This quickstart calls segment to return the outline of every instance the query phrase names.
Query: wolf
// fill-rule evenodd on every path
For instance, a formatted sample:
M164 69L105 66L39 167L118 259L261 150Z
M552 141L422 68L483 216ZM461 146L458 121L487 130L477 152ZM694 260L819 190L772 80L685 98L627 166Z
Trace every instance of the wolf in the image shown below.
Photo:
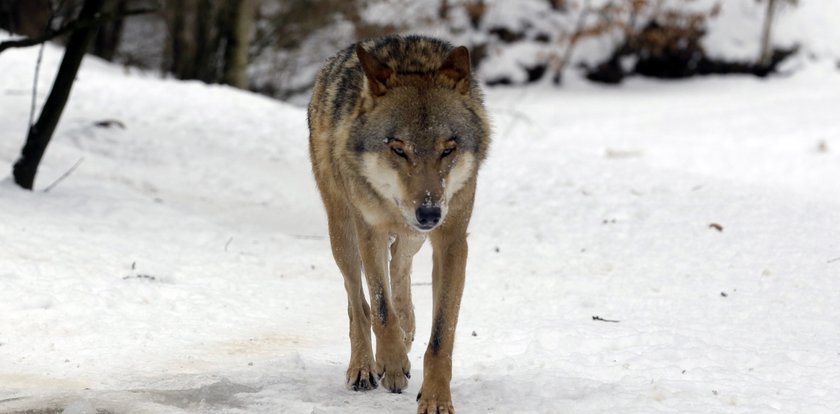
M467 228L472 214L479 166L486 156L490 142L490 126L478 81L472 74L468 48L425 36L391 36L353 44L326 62L318 74L308 109L310 153L313 171L327 214L332 254L343 277L348 299L349 331L351 349L346 378L348 387L356 391L375 389L379 382L389 391L399 393L407 387L410 371L408 355L415 337L415 319L411 296L410 276L413 257L428 237L433 249L432 289L433 293L432 328L424 358L423 380L418 397L418 413L454 413L450 388L453 345L464 283L467 255ZM361 279L362 269L367 281L370 303L366 300ZM372 351L371 326L376 338L376 353Z

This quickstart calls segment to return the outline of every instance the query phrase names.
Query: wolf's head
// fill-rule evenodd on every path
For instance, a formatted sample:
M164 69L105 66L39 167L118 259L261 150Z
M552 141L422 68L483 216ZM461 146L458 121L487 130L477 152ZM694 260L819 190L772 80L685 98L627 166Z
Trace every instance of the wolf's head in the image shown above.
M356 52L365 75L365 85L358 116L351 130L351 141L361 158L362 175L386 203L394 203L408 225L422 231L430 231L443 222L454 195L474 178L479 163L483 157L488 126L478 90L471 78L468 49L461 47L455 48L430 63L438 68L429 72L399 72L358 45Z

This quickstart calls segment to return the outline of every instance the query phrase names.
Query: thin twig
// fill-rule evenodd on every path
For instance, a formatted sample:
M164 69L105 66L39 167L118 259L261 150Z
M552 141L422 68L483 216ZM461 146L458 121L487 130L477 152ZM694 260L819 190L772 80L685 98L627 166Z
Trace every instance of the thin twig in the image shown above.
M43 190L44 193L48 192L71 174L83 161L85 157L82 157L67 171L63 174L51 184Z
M556 64L555 71L555 79L562 79L563 73L570 61L574 50L583 30L585 22L591 10L589 0L584 0L582 7L573 31L569 37L569 42L561 58L560 62Z
M36 107L37 97L37 91L40 68L42 60L45 44L41 44L36 62L33 82L31 104L29 121L28 126L29 128L28 135L31 135L31 130L34 125L34 119Z
M835 262L836 262L840 261L840 257L836 257L836 258L831 259L826 262L829 264Z
M619 320L615 320L600 318L602 317L595 315L597 316L592 316L592 320L606 322L614 323L618 323L620 322Z
M292 237L296 239L307 240L322 240L326 238L324 236L316 235L293 235Z
M233 240L233 236L231 236L227 241L225 245L224 251L227 252L229 246Z

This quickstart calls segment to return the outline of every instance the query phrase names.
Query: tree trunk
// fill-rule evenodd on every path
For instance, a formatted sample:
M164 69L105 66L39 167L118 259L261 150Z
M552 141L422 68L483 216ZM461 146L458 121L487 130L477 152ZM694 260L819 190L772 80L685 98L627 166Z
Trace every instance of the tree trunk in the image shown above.
M27 190L32 190L38 167L48 144L54 132L70 94L73 83L83 58L97 32L98 24L76 30L70 35L63 58L50 93L35 124L31 126L20 157L13 167L13 176L16 184ZM83 19L94 19L101 11L105 0L86 0L83 5L78 18Z
M219 46L219 37L217 33L219 29L216 24L216 17L219 12L219 7L215 6L217 2L210 0L199 0L196 12L195 36L196 38L196 52L195 59L197 71L196 76L199 80L209 83L218 82L218 71L217 53Z
M759 65L764 66L769 66L772 60L773 52L771 44L771 34L774 17L778 1L776 0L765 0L767 3L766 15L763 27L760 50Z
M170 24L170 28L172 60L171 72L179 79L195 79L196 66L195 65L195 57L196 47L194 34L192 29L195 15L195 10L194 3L189 0L174 0L170 2L172 10L172 19Z
M92 53L108 61L113 61L116 55L121 39L124 22L124 18L118 18L105 22L101 25L95 38ZM108 2L104 11L109 12L114 12L114 14L119 15L126 11L126 0L114 0Z
M248 84L247 68L248 62L248 55L255 11L255 4L257 0L242 0L234 3L232 20L225 51L225 64L224 83L242 89L248 89Z

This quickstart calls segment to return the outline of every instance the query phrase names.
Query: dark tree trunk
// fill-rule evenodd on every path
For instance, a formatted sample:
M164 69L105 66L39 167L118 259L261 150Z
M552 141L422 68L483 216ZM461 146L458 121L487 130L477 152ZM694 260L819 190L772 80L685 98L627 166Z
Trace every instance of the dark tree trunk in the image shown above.
M197 12L195 34L198 46L196 57L198 69L195 78L207 83L221 83L224 70L224 54L228 33L231 23L231 14L236 2L229 0L200 0Z
M51 91L43 107L37 122L31 126L20 157L13 167L13 175L15 182L24 189L32 190L37 169L62 113L71 91L72 86L84 55L88 49L99 27L95 24L73 31L67 43L65 53L57 74ZM94 19L102 10L105 0L86 0L79 14L79 19Z
M119 18L102 23L95 38L92 53L108 61L113 61L116 55L121 39L124 22L124 18ZM106 12L114 12L114 14L119 16L126 11L126 0L113 0L108 4Z
M171 2L172 12L172 19L170 27L171 32L172 56L172 65L171 70L178 79L195 79L196 68L195 63L195 53L196 51L195 38L191 29L194 22L194 5L192 1L188 0L174 0Z
M214 61L215 53L218 48L218 36L215 35L214 25L216 9L212 0L199 0L196 12L195 36L196 38L196 52L195 59L197 70L197 78L211 84L216 77L216 66Z

